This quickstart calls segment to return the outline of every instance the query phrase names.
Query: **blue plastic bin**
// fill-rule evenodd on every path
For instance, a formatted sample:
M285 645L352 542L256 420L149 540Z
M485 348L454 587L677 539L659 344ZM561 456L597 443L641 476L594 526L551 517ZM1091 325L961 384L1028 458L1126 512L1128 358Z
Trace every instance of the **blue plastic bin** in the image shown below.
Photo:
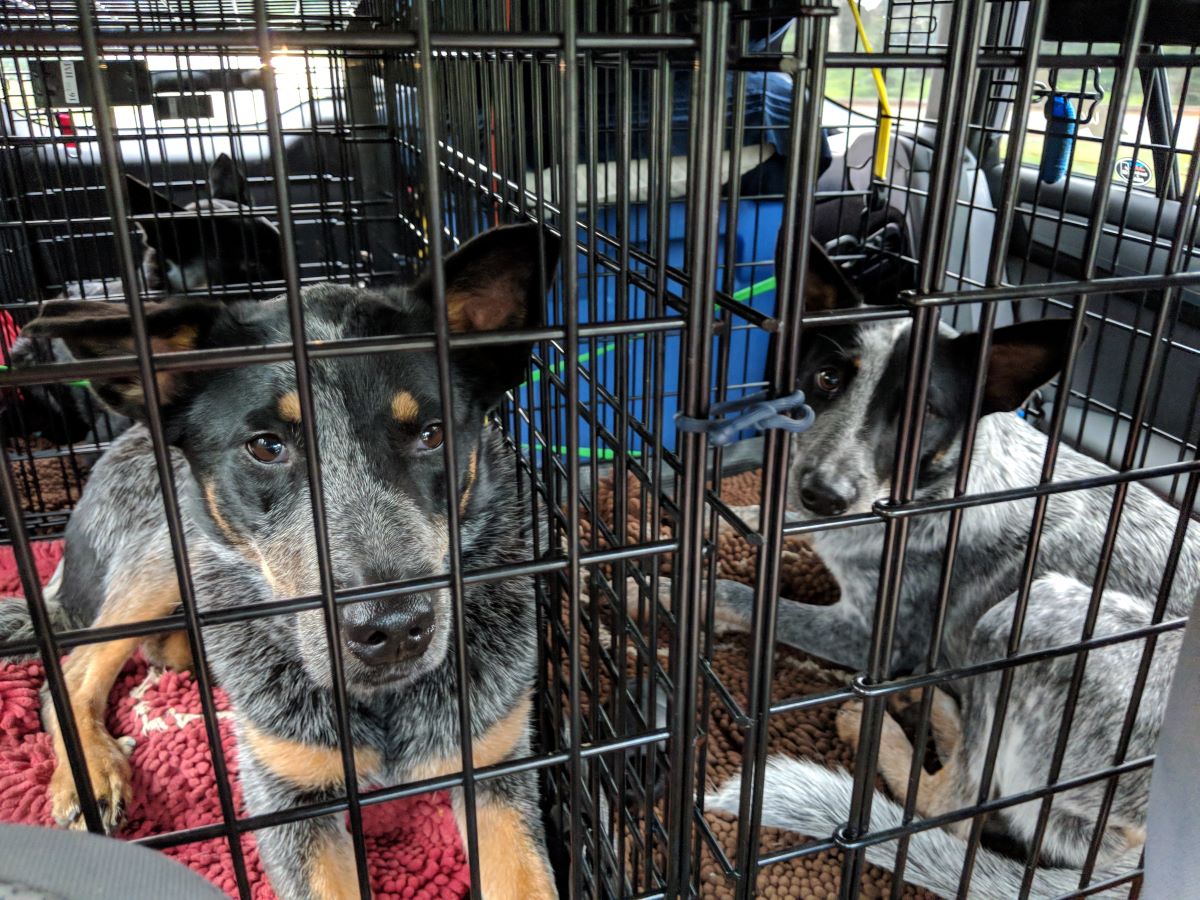
M663 446L674 450L678 434L673 419L678 407L681 329L662 336L625 336L625 397L619 397L617 339L603 337L581 343L578 400L585 413L579 416L579 456L587 461L595 451L601 459L611 459L614 447L604 434L605 429L633 453L642 453L644 440L632 426L625 435L617 432L618 405L649 430L652 426L654 393L663 397ZM734 290L743 290L772 276L775 244L784 206L780 200L744 200L738 205ZM626 298L617 297L617 274L601 264L590 265L587 253L579 253L578 313L580 324L640 319L653 315L652 301L643 289L630 284ZM725 381L730 399L743 393L734 386L762 381L768 348L768 335L734 316ZM568 451L566 392L552 382L548 385L552 415L545 415L541 377L519 388L519 402L536 424L553 432L542 436L563 456ZM681 200L670 204L668 264L682 268L685 252L685 203ZM646 204L632 205L627 232L637 237L632 246L647 250L648 212ZM655 346L661 341L663 357L661 384L650 383L650 397L644 396L646 366L653 374ZM770 315L774 310L774 289L751 295L745 303ZM718 283L723 282L727 203L721 202ZM617 234L615 209L604 209L597 224L606 234ZM546 361L565 381L565 358L555 353ZM598 237L596 254L615 260L616 249ZM718 339L714 337L712 389L718 385ZM527 450L534 444L527 424L520 424L520 439ZM549 324L563 324L562 311L551 306ZM670 293L684 295L683 285L672 284ZM593 383L603 389L593 404ZM593 445L592 414L598 423ZM581 228L578 239L587 242L587 231ZM645 267L635 262L633 271L645 271Z

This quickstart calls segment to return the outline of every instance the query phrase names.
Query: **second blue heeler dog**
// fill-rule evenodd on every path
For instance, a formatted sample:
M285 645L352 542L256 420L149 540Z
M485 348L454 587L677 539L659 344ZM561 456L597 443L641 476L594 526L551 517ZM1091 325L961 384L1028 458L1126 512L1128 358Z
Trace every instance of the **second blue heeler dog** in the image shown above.
M788 502L790 519L809 520L867 511L890 493L910 334L909 320L816 329L806 337L799 381L817 414L813 429L794 439ZM944 624L940 666L963 666L1006 657L1036 501L1025 499L964 509ZM1038 484L1047 447L1046 436L1014 412L1028 396L1058 373L1068 354L1069 321L1057 318L995 329L970 475L969 493L989 493ZM1165 620L1186 617L1200 589L1200 539L1194 526L1182 544L1173 581L1163 582L1180 513L1141 484L1129 483L1093 634L1113 635L1151 624L1162 591ZM1050 495L1018 653L1069 646L1082 638L1117 487L1110 486ZM811 533L810 542L840 584L840 600L829 607L779 600L778 641L860 672L866 665L876 603L884 527L878 523ZM976 803L1001 675L995 672L955 683L935 697L931 726L943 768L921 778L915 810L928 818ZM1017 667L991 786L993 797L1045 787L1076 658L1072 653ZM952 497L981 340L943 327L936 338L919 462L916 499ZM1060 779L1085 775L1112 766L1144 644L1138 640L1093 650L1088 659ZM911 518L891 663L894 674L924 669L935 624L948 529L947 514ZM766 774L763 822L826 838L848 819L852 779L808 761L774 758ZM1032 895L1046 898L1077 889L1106 788L1103 780L1054 797ZM1150 771L1145 767L1121 776L1103 834L1095 882L1136 868L1144 835ZM954 897L966 850L966 820L950 831L934 829L914 835L909 846L905 880ZM1153 752L1182 635L1175 630L1160 636L1125 757L1135 759ZM985 850L978 859L970 896L999 900L1018 896L1025 863ZM897 798L906 794L913 750L899 725L889 717L884 724L879 770ZM720 581L714 614L725 627L749 627L754 591L738 582ZM1040 803L1031 802L1000 810L989 823L1031 853ZM1053 477L1062 482L1113 473L1111 468L1062 445ZM877 830L902 824L902 809L881 795L874 802L872 827ZM856 747L861 709L848 703L839 714L839 733ZM736 778L713 796L715 806L737 812L740 785ZM853 306L858 300L846 285L817 299L819 306ZM868 848L867 859L886 868L895 860L895 842ZM742 514L757 525L757 509Z

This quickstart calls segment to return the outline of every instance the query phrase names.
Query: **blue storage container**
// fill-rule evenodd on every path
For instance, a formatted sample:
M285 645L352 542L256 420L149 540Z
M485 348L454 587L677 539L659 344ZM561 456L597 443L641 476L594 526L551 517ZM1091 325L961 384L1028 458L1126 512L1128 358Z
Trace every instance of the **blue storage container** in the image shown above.
M652 432L655 394L662 394L663 447L675 449L678 433L673 420L678 407L682 329L657 334L625 336L625 397L619 396L617 338L605 337L580 342L578 403L589 413L579 416L579 453L586 462L594 452L602 459L612 459L612 445L603 432L616 434L619 444L640 455L645 440L632 426L624 436L616 432L620 409ZM743 200L738 203L734 288L749 306L771 315L775 307L773 286L752 293L749 288L773 277L773 256L783 208L781 200ZM580 324L644 319L655 315L652 300L641 287L630 284L625 299L617 296L617 274L602 264L590 265L587 253L578 256L579 281L577 306ZM769 335L733 316L725 379L728 400L747 392L739 386L763 381ZM541 436L563 454L567 453L567 393L551 381L544 389L538 376L518 390L520 405L531 412L532 421L553 429L554 433ZM685 252L685 201L670 204L668 264L682 269ZM633 204L627 229L634 247L647 250L648 212L646 204ZM727 202L721 202L717 284L724 282ZM605 208L596 224L603 233L617 235L616 209ZM617 249L597 236L596 253L615 261ZM554 351L546 363L565 379L565 359ZM712 389L719 385L718 340L714 337ZM549 324L563 323L561 304L551 303ZM653 383L658 346L663 354L661 383ZM528 425L521 423L519 433L524 449L532 445ZM686 297L682 284L670 283L670 293ZM542 415L548 389L552 415ZM577 238L582 244L588 240L588 232L581 228ZM593 383L600 386L600 395L593 405ZM634 261L632 271L646 273L646 267ZM600 427L593 429L591 415Z

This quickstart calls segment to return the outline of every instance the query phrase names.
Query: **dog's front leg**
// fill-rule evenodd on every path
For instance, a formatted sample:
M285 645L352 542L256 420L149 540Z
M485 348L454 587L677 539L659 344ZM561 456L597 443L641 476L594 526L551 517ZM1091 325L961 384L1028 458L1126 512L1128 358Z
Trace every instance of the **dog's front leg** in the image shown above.
M749 505L747 506L731 506L730 509L747 527L753 530L758 530L760 521L761 510L759 505ZM719 528L723 531L734 531L733 526L722 517L719 521Z
M555 900L558 892L546 854L537 797L537 777L534 771L479 784L476 789L475 810L478 862L481 895L486 900ZM467 840L466 819L461 789L455 789L452 796L456 819L466 848Z
M803 603L780 597L777 608L776 633L777 642L844 667L859 670L866 665L872 626L859 607L846 599L825 606ZM750 630L754 605L754 590L750 586L730 580L717 580L715 595L715 617L718 625L744 631Z
M106 728L106 710L110 692L123 666L138 647L139 638L125 638L80 646L69 655L62 669L91 786L105 832L111 835L121 826L130 796L130 766L131 738L115 739ZM92 626L101 627L143 621L171 614L180 600L173 570L149 558L137 566L122 566L111 575L104 602ZM75 829L85 829L79 790L67 760L65 739L58 722L59 711L47 703L43 712L46 729L53 737L57 765L50 782L51 812L58 825Z
M842 666L858 670L866 665L872 626L861 609L845 598L827 607L779 598L776 631L777 640L785 645ZM716 583L714 617L717 628L744 632L750 630L754 605L754 590L749 585L719 578ZM637 614L638 588L635 580L630 578L627 594L630 613ZM659 581L660 601L667 607L670 602L671 581L664 578Z
M546 850L538 798L537 772L529 771L477 782L475 795L476 847L481 894L487 900L555 900L557 892ZM475 769L529 756L532 707L530 697L523 697L503 716L472 740L472 759ZM413 780L423 780L463 772L462 759L457 752L444 757L426 760L413 769ZM462 788L455 788L452 795L457 824L466 849L468 833Z
M255 834L267 878L280 900L353 900L360 896L353 846L341 814L306 819L262 829ZM246 722L239 733L240 770L248 814L259 815L344 796L341 753L337 748L271 735ZM356 764L360 775L369 775L379 766L373 754L355 750Z

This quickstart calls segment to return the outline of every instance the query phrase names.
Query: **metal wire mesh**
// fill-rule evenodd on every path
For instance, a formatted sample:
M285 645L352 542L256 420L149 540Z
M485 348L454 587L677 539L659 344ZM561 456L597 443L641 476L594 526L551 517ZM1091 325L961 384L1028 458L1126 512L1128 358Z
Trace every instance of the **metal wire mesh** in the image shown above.
M15 553L39 638L0 652L41 651L55 708L69 709L58 654L84 643L186 628L197 661L224 822L141 840L157 848L224 835L234 855L240 894L250 896L239 836L291 817L349 811L362 893L368 895L360 807L455 784L472 797L477 773L373 789L282 815L239 818L228 786L204 655L204 625L322 608L331 621L355 593L335 588L323 536L321 594L219 613L196 609L162 422L150 421L181 583L182 611L154 621L52 634L29 543L60 537L92 465L121 429L78 382L98 375L251 365L358 353L364 348L305 339L299 291L309 284L376 285L438 269L452 247L495 224L537 220L564 237L564 256L524 382L498 413L516 460L534 556L504 572L477 572L462 555L456 511L450 510L452 574L437 581L461 598L464 582L536 574L540 649L536 757L507 765L539 768L560 887L567 896L676 896L720 889L750 897L779 863L838 850L841 896L856 896L867 847L903 836L892 896L901 896L906 837L957 820L971 822L962 875L968 885L988 812L1054 796L1079 784L1061 781L928 820L908 815L899 831L870 829L884 702L912 688L924 689L915 746L927 739L930 687L999 671L1003 706L1022 654L957 669L940 665L935 644L925 673L895 672L890 662L910 521L1015 500L1032 500L1040 518L1051 495L1098 486L1052 480L1059 441L1112 465L1111 485L1145 481L1180 508L1185 529L1198 483L1200 352L1194 218L1199 107L1193 76L1198 49L1148 37L1149 0L1119 6L1126 19L1119 42L1073 42L1063 36L1054 3L1016 1L863 3L869 53L845 4L433 2L27 2L0 6L3 310L19 328L48 300L70 294L130 305L175 292L222 298L288 295L292 343L156 357L143 329L129 357L99 363L57 359L3 372L4 537ZM675 414L704 419L714 404L765 389L780 397L795 389L799 349L831 316L811 318L798 302L814 235L873 300L836 322L912 321L904 404L889 496L867 512L804 524L787 523L788 439L778 430L728 451L674 425ZM968 332L1053 313L1090 339L1023 412L1050 436L1044 481L992 495L968 487L966 470L953 497L916 500L915 474L932 345L940 319ZM775 626L786 539L867 522L882 523L885 548L870 659L844 686L808 696L774 696ZM770 724L782 715L864 699L853 803L843 830L764 853L761 820ZM717 624L697 599L716 590L718 534L724 526L754 546L754 608L744 686L727 684L712 666ZM703 812L711 776L705 738L720 715L736 724L742 743L744 808L732 854L721 846ZM206 211L207 222L238 224L235 238L204 225L195 242L249 262L230 277L188 279L181 257L223 153L247 177L237 203ZM1048 185L1037 177L1051 131L1041 106L1053 94L1074 98L1078 132L1063 179ZM748 524L721 499L720 473L760 467L761 518ZM1121 637L1085 635L1060 655L1161 636L1183 625L1162 617ZM875 172L880 111L872 67L891 97L889 167ZM342 764L354 784L344 683L336 665ZM309 459L316 529L325 529L318 459ZM1089 777L1109 781L1151 760L1121 758ZM69 714L61 716L75 772L83 769ZM943 606L955 556L951 538L939 583ZM443 366L459 340L429 339ZM383 585L393 596L428 588L429 581ZM664 563L673 575L668 604L657 602ZM466 847L477 862L476 822L468 812ZM302 420L312 428L311 398L300 377ZM412 341L379 344L368 352L402 352ZM98 831L98 810L85 799L87 825Z

